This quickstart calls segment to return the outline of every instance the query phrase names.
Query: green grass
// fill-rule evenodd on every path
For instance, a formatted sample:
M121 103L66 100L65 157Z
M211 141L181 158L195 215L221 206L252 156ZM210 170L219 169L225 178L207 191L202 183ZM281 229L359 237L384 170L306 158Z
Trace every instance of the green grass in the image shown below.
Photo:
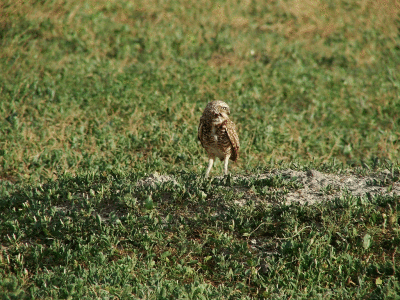
M31 298L131 298L167 299L264 298L285 299L292 297L299 299L323 298L338 299L370 298L375 299L397 299L400 292L399 248L400 236L399 196L377 196L370 199L346 196L331 202L310 206L257 204L249 200L243 207L233 204L243 196L231 188L217 181L205 181L194 173L177 175L175 183L170 182L152 186L135 184L141 175L111 173L99 175L88 173L77 176L66 176L42 185L16 188L10 193L3 191L1 232L3 246L0 261L3 296L16 299ZM268 182L232 180L231 186L252 186L259 197L266 197L254 187L261 186L272 188L282 186L282 180L277 179ZM287 184L289 190L297 189L297 185Z
M207 163L205 153L197 141L198 120L207 102L220 98L229 104L241 140L240 161L230 164L232 174L257 175L267 170L290 168L302 170L313 168L327 172L349 171L362 175L386 168L399 177L400 117L400 67L399 4L395 1L293 1L94 1L5 1L0 2L0 289L3 298L173 298L207 299L224 298L346 298L399 299L399 196L354 198L350 195L326 204L307 206L277 204L269 206L267 200L283 197L273 189L284 187L283 192L301 188L298 183L277 177L270 180L230 179L206 181L201 178ZM174 175L178 184L167 183L156 186L138 186L136 182L155 172ZM242 190L250 190L265 202L265 206L249 201L242 207L234 203L242 198ZM218 162L211 175L221 175L222 167Z

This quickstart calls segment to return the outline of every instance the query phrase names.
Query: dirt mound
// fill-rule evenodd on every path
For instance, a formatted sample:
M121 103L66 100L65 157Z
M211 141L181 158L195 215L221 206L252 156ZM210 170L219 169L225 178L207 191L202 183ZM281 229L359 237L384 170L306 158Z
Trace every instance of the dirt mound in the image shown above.
M324 173L314 170L302 171L288 170L276 170L266 173L250 176L232 176L233 185L227 185L227 189L233 188L237 192L243 194L240 200L234 202L239 205L243 205L250 199L257 202L272 199L272 202L283 202L287 203L295 202L312 204L316 202L326 201L347 195L352 195L358 197L381 195L400 195L400 183L398 178L392 176L391 172L387 170L371 175L365 176L355 175L350 173L342 174L332 174ZM283 184L282 187L271 187L266 184L260 188L265 192L262 197L248 186L243 186L237 183L247 180L252 179L262 185L274 178L283 178L288 185ZM162 175L155 173L137 182L138 186L156 186L168 182L178 183L173 175ZM223 182L225 177L219 176L213 179L219 182ZM290 182L296 182L296 188L290 187Z
M359 197L368 196L373 196L377 194L392 195L400 195L400 183L393 181L390 171L386 170L374 176L370 176L362 177L354 175L345 175L325 174L314 170L310 170L306 172L290 170L286 170L281 172L282 175L294 178L304 186L297 190L284 195L287 202L291 202L296 201L302 203L308 202L310 204L320 201L330 200L348 194Z

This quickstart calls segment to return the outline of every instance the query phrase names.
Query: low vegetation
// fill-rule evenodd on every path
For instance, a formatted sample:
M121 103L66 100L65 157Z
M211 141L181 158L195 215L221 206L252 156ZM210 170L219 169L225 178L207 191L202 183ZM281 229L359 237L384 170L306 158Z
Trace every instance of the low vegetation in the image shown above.
M5 0L0 3L0 292L3 299L217 299L257 298L276 299L400 299L400 246L399 195L389 192L399 184L400 110L400 67L399 5L395 0L379 1L360 0L352 1L247 1L111 1L77 0L15 1ZM241 140L240 161L229 165L233 176L203 179L207 157L197 141L198 120L207 102L220 98L228 103ZM286 193L301 192L304 183L279 175L266 178L260 176L270 171L287 169L371 176L370 186L383 187L389 193L355 196L346 192L330 201L304 205L284 201ZM337 187L328 185L320 189L321 196L338 193ZM211 175L221 175L222 167L218 162ZM381 171L391 175L384 178L373 176Z

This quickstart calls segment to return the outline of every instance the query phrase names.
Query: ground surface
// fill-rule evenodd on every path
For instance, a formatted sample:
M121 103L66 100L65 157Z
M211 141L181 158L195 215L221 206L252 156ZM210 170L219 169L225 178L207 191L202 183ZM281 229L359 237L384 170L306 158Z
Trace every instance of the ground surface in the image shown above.
M289 181L296 181L299 185L295 190L282 193L280 197L274 199L274 203L281 202L286 203L297 202L303 204L307 203L309 205L330 200L341 197L345 195L350 195L358 197L370 197L378 195L387 195L396 196L400 195L400 184L397 177L392 176L391 172L386 169L376 174L371 174L366 176L356 175L349 171L341 174L334 174L324 173L314 170L302 171L288 170L277 170L254 176L232 176L232 180L240 182L241 180L251 178L263 181L267 181L276 176L284 178ZM150 185L155 186L159 184L169 182L176 183L173 176L165 175L155 173L138 181L138 185ZM238 205L242 203L251 197L253 201L261 201L251 190L244 193L243 200L237 200ZM241 186L231 186L233 190L241 191ZM284 189L270 188L275 191L277 195ZM219 180L223 180L223 177L215 177Z
M400 45L398 0L278 0L197 0L59 0L29 1L1 0L0 9L0 299L400 299L400 204L399 200L400 104ZM240 159L228 167L233 176L222 177L218 162L208 181L202 177L207 164L206 153L197 140L198 121L207 102L219 99L228 103L240 137Z

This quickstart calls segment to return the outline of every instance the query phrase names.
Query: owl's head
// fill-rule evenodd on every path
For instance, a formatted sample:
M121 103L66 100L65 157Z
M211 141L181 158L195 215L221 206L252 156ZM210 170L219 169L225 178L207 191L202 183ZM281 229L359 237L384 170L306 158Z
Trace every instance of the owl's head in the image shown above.
M208 114L211 116L209 117L218 118L229 119L230 111L229 105L224 102L219 100L214 100L216 101L209 102L206 107L203 114Z

